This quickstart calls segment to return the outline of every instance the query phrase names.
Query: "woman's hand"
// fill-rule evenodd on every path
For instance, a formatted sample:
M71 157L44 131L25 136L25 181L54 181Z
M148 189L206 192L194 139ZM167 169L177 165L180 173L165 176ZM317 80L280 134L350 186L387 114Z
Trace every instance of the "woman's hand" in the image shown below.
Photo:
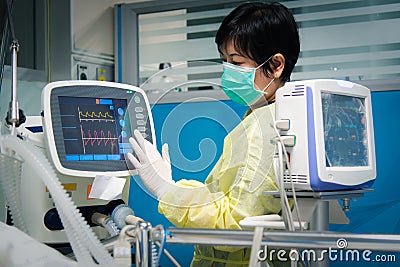
M137 170L141 179L147 188L159 199L176 183L172 179L172 173L169 154L168 151L168 145L164 144L162 147L162 156L160 154L155 146L147 140L143 138L142 134L138 130L134 130L134 139L132 136L129 140L136 155L136 157L130 153L126 154L129 160Z

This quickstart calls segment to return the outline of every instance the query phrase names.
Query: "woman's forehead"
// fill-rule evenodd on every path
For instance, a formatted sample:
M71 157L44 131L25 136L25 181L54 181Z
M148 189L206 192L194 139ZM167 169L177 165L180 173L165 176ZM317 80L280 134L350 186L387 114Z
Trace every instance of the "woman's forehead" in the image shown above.
M224 55L228 56L233 55L242 55L242 53L236 49L236 48L233 41L232 40L228 40L223 46L219 48L219 52Z

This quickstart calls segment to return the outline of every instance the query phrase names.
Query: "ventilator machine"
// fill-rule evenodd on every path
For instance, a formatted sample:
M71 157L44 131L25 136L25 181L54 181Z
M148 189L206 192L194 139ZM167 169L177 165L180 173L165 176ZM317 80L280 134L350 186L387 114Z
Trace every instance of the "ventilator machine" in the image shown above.
M25 123L13 130L15 134L1 136L2 153L0 158L2 172L1 187L6 194L1 204L2 208L8 205L8 210L1 209L1 221L14 225L37 241L58 249L64 253L71 247L80 266L90 266L94 261L104 266L111 266L119 262L123 266L130 266L131 258L131 242L151 243L152 257L146 252L138 251L137 263L145 267L149 262L156 267L159 254L154 242L162 246L164 234L162 226L153 227L133 215L133 211L127 206L130 176L136 174L125 160L125 153L133 152L128 140L136 128L148 140L155 144L154 125L148 100L143 90L134 86L109 82L87 81L61 81L47 84L42 92L42 116L28 116ZM114 237L120 238L114 248L114 260L100 241ZM1 228L12 241L13 231ZM124 220L129 217L132 225L127 226ZM16 263L20 258L9 255ZM32 258L25 258L27 264ZM123 229L126 225L130 230ZM45 248L39 245L35 248Z

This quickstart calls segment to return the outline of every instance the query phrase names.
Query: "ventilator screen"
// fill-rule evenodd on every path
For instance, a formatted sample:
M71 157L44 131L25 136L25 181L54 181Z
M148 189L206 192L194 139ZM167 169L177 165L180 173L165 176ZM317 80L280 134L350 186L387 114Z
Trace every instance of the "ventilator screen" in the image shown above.
M126 122L124 118L127 107L127 99L112 99L80 97L71 97L59 96L59 103L61 123L65 149L65 156L67 161L98 161L125 160L124 156L126 147L131 147L123 142L123 138L131 135L124 128Z

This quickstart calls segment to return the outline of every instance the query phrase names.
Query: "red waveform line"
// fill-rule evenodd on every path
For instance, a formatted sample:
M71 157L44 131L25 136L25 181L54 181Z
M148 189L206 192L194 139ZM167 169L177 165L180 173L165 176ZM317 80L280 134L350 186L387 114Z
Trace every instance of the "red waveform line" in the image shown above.
M105 130L100 130L100 134L97 130L93 130L93 135L90 129L89 129L86 134L84 130L82 130L82 137L84 144L84 146L86 146L90 143L91 147L92 146L97 143L97 146L100 146L103 142L105 148L109 142L112 148L113 147L117 141L118 139L114 133L114 137L109 129L107 132L107 137L106 135L104 131Z

